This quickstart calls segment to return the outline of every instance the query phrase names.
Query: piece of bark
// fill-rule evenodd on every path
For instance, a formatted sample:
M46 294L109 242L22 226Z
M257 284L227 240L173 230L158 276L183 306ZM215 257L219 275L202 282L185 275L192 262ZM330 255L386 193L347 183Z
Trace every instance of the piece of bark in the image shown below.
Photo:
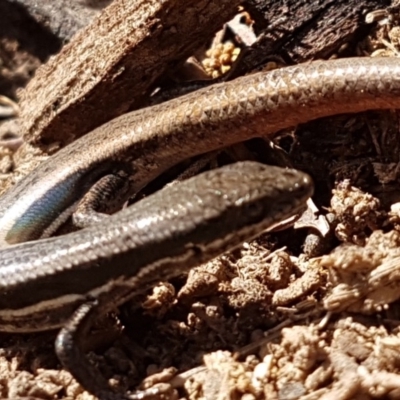
M63 146L105 122L127 111L132 104L143 96L155 79L167 69L172 67L188 57L236 12L240 0L222 0L218 2L199 0L190 4L185 0L115 0L110 6L106 7L90 25L77 33L69 44L64 47L61 52L40 68L23 93L21 100L21 121L26 141L45 148L55 142Z
M390 5L390 0L322 0L318 1L300 0L284 0L278 2L274 0L247 0L245 6L256 23L257 34L264 34L258 42L243 58L240 70L248 70L263 65L267 59L278 56L288 64L292 64L322 58L327 58L340 51L346 46L367 33L372 25L366 23L365 18L367 13L377 9L384 9Z
M99 12L99 7L94 8L83 1L57 0L46 1L28 0L6 0L6 2L15 4L19 10L24 10L43 29L45 29L62 43L68 42L74 34L87 25ZM98 6L106 5L110 0L103 1L98 1Z

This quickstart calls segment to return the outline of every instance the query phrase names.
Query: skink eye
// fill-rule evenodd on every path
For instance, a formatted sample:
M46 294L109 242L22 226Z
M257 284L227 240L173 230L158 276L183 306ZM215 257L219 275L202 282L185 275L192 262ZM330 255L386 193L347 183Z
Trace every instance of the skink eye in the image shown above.
M259 202L253 202L246 207L246 215L249 217L254 218L258 217L262 214L263 208L262 204Z

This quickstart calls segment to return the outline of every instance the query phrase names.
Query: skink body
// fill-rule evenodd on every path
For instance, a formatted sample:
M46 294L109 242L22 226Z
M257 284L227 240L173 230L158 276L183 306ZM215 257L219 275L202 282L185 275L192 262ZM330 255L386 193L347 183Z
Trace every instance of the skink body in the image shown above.
M243 162L205 173L182 183L165 189L109 217L105 223L62 236L14 245L0 250L0 331L33 331L57 328L61 326L77 307L88 299L106 297L103 303L115 307L128 292L144 291L149 284L168 278L210 259L242 243L283 219L299 211L312 192L312 181L307 175L298 171L267 166L252 162Z
M85 389L103 400L130 399L143 399L143 393L138 392L127 396L114 394L106 381L94 371L79 349L80 338L86 336L85 332L93 319L109 311L158 281L171 278L224 252L233 249L245 240L249 240L272 225L302 210L308 197L312 194L312 182L308 176L298 171L271 167L251 162L244 162L208 172L163 190L109 217L106 223L62 236L14 245L0 250L0 331L23 332L36 331L63 327L57 337L56 351L64 367L70 371Z
M400 108L400 60L396 58L356 58L315 62L247 76L227 83L219 84L162 104L130 113L113 120L91 132L51 157L4 195L0 200L0 247L48 236L70 215L86 191L103 176L110 174L123 174L127 176L129 189L120 197L121 203L167 168L186 158L254 137L271 134L282 129L320 117L341 113L357 112L369 109Z

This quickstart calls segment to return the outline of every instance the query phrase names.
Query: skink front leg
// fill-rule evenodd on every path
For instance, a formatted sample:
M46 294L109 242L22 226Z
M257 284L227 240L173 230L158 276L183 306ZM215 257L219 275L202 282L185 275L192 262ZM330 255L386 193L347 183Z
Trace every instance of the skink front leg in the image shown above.
M98 300L92 300L80 306L61 330L56 339L55 348L58 357L65 369L71 372L80 384L88 391L102 400L140 400L154 398L163 395L170 399L173 389L167 388L163 385L158 388L153 388L142 391L137 391L131 394L126 394L118 393L111 388L107 381L89 362L82 349L82 342L86 338L93 323L102 311Z
M79 228L85 228L100 222L107 218L107 213L110 212L110 213L114 212L121 202L121 198L124 198L128 189L127 179L117 175L110 174L103 177L94 184L79 203L76 209L72 215L72 221L75 226Z

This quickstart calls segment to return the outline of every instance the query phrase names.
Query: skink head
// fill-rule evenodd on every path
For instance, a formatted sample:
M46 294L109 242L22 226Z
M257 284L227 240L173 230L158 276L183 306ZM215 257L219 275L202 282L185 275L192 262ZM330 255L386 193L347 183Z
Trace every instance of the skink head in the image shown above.
M305 173L295 170L269 166L254 162L242 162L223 167L217 170L204 173L202 179L194 180L193 197L196 198L196 193L201 194L202 210L196 213L197 208L193 207L192 219L200 225L203 220L204 229L198 229L200 235L206 240L215 241L219 247L222 241L226 241L226 248L228 249L244 241L252 239L263 231L303 210L307 200L313 194L313 184L311 178ZM200 242L202 237L196 235L196 239ZM219 231L219 238L215 233Z

